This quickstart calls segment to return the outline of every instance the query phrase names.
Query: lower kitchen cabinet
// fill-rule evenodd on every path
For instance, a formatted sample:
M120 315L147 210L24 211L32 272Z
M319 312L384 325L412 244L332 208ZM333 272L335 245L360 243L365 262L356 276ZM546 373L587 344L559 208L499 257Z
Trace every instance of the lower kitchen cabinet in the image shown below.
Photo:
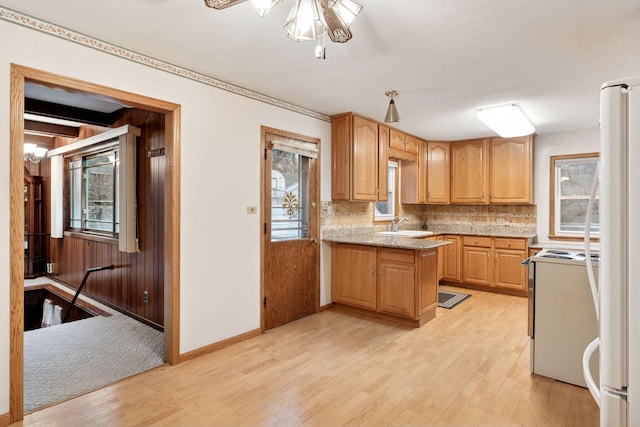
M437 275L438 259L438 248L419 250L364 246L341 243L332 243L332 272L331 277L333 301L340 304L361 308L398 319L416 326L420 326L435 317L438 295L438 279Z
M376 280L377 248L368 246L344 244L333 244L332 249L332 298L336 302L369 309L376 309L377 305L376 292Z
M488 286L492 286L492 275L493 271L492 260L492 239L489 237L463 236L463 281L469 283Z
M379 249L379 263L378 268L379 272L378 289L378 310L382 312L414 318L415 314L414 294L415 292L415 270L414 251L410 251L399 249Z
M478 236L458 236L462 241L462 250L459 254L459 258L454 262L455 252L451 250L453 245L449 246L445 256L445 273L444 280L454 285L465 286L485 290L500 292L525 296L527 292L527 281L526 268L521 263L527 258L527 239L521 238L505 238ZM461 263L461 274L457 278L452 274L447 276L447 266L453 266Z
M451 244L443 247L443 280L446 280L458 282L462 280L462 252L461 237L457 235L444 235L442 240L451 242Z

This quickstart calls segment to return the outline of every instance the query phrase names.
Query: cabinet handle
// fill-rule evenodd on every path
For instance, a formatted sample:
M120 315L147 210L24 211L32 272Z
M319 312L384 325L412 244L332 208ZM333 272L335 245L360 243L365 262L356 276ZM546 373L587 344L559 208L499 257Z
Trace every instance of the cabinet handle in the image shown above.
M382 269L379 273L379 274L382 278L383 273Z
M371 272L374 276L375 274L375 270L372 266Z
M486 193L482 192L482 200L486 199L485 198L485 194Z
M490 193L489 196L490 199L492 199L492 193Z

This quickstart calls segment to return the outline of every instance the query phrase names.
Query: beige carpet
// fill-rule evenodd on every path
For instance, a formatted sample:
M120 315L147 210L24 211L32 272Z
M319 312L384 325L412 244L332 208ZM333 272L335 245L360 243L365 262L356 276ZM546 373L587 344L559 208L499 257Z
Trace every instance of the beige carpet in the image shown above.
M24 408L25 412L53 403L68 399L108 385L130 376L163 364L163 333L121 314L109 317L95 317L46 328L25 332L24 339Z

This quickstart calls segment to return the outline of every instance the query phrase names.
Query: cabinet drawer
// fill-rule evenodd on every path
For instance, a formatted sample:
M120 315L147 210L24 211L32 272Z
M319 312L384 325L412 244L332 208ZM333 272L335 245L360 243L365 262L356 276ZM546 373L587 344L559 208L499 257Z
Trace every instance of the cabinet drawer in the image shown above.
M523 239L517 239L495 238L495 248L506 249L524 250L526 247L526 241Z
M379 248L379 256L381 261L389 261L403 263L413 264L415 261L415 254L413 250L399 249Z
M463 246L489 247L491 247L491 237L468 236L464 236L463 239Z

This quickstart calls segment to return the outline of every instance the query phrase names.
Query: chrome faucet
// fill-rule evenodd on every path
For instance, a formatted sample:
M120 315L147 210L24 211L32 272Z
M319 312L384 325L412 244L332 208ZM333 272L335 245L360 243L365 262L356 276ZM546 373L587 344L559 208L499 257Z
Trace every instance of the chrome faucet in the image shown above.
M409 220L408 216L401 219L399 219L399 216L397 216L393 218L391 222L391 231L393 232L398 231L400 225ZM396 221L397 219L397 223Z

